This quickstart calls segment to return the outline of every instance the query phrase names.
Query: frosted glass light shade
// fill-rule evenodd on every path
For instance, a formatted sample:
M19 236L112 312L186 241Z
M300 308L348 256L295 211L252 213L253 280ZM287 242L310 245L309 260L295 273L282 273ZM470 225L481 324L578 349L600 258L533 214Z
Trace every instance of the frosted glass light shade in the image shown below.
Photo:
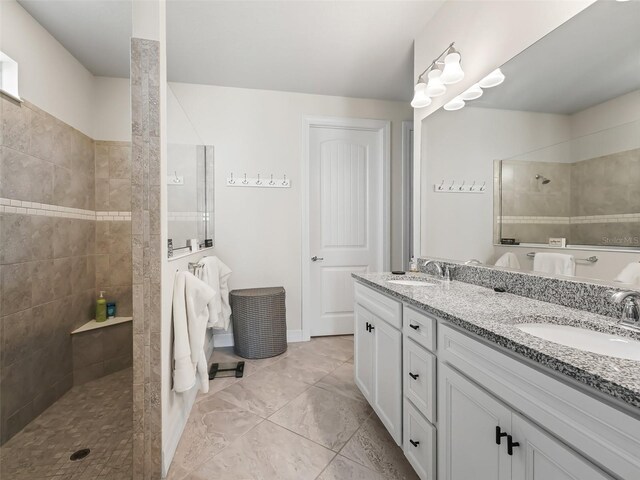
M442 71L436 68L435 68L428 72L428 81L426 89L426 94L430 97L435 97L443 95L446 91L446 88L441 79Z
M448 54L445 58L445 65L441 77L442 82L446 85L456 83L460 81L464 78L464 73L461 67L460 62L461 57L459 53L455 52Z
M411 106L414 108L422 108L427 106L431 104L431 99L427 96L426 91L426 85L423 81L419 81L421 82L417 83L414 89L414 96L411 102Z
M468 101L476 99L482 96L483 92L479 85L480 84L474 84L460 95L460 96L464 101Z
M501 84L506 79L500 68L498 68L492 72L481 80L478 84L481 88L489 88L494 87Z
M453 111L461 109L465 106L465 101L460 97L462 96L457 96L452 100L445 104L443 108L448 111Z

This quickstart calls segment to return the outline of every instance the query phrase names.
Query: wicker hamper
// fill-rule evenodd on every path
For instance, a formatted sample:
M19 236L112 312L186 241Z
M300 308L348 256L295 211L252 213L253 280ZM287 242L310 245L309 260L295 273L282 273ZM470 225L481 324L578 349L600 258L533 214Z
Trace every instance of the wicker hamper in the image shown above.
M234 344L235 353L243 358L256 359L271 357L281 354L287 350L287 337L285 298L285 291L283 287L243 289L230 292L230 302L232 313Z

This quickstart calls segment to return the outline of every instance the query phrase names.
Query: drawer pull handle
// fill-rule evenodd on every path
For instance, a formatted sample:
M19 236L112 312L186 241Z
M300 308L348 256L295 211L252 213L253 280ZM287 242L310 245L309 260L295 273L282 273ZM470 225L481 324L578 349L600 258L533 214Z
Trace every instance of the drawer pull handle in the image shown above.
M513 455L513 449L514 447L518 447L520 446L519 442L513 442L513 439L511 435L507 435L507 447L508 455Z
M410 324L409 326L413 329L417 331L420 327L419 325Z
M496 426L495 429L495 440L497 445L501 445L501 438L507 436L507 434L506 432L502 432L500 426Z
M415 447L419 447L417 446L421 443L418 441L414 441L410 439L410 443Z
M420 374L414 374L410 372L409 371L409 376L415 380L418 379L419 375Z

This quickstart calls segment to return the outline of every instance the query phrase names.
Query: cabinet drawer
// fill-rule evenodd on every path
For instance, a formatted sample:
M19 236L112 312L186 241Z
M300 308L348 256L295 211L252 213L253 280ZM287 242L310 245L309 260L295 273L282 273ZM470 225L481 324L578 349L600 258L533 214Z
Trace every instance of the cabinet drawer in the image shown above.
M355 296L356 302L366 308L377 316L397 329L402 329L402 306L401 302L397 301L368 287L356 282L355 287Z
M404 376L403 383L405 396L416 406L429 421L435 422L436 412L435 404L436 402L436 357L422 347L411 340L406 340L404 347Z
M412 404L411 402L406 399L404 401L404 437L403 442L405 455L411 464L421 480L435 480L436 476L435 462L436 454L435 450L436 446L436 428L428 422Z
M436 320L429 316L410 307L404 306L403 313L403 330L407 336L423 346L434 353L436 349Z

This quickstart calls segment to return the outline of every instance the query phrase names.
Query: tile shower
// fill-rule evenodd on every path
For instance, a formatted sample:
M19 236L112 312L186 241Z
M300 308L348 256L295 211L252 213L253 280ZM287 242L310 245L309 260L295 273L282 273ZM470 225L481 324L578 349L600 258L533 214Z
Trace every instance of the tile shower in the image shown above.
M131 316L132 309L130 193L131 189L130 143L96 141L29 103L18 104L2 96L0 106L2 110L0 165L0 261L1 283L0 321L2 349L1 364L1 444L7 442L73 387L131 366L131 322L119 328L103 328L77 342L69 333L93 318L97 290L105 290L109 299L117 302L119 316Z

